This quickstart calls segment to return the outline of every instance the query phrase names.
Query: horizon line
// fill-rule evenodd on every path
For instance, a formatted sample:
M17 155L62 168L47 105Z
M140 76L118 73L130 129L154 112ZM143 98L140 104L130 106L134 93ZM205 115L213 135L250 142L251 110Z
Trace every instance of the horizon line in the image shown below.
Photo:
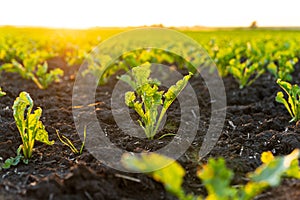
M106 29L111 28L116 29L131 28L152 27L160 28L187 29L200 29L198 30L205 29L300 29L300 25L294 26L266 26L258 26L254 27L246 26L206 26L202 25L184 26L186 25L178 26L168 26L161 24L151 24L153 25L148 25L128 26L101 26L81 27L68 27L56 26L36 25L0 25L0 28L4 27L25 28L36 28L57 29L62 29L79 30L98 29L96 28L102 29L100 28Z

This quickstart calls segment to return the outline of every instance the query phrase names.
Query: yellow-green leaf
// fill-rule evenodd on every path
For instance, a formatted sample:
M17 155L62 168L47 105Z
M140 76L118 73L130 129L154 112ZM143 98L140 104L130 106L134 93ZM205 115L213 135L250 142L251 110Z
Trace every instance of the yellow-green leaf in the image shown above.
M183 192L181 187L185 173L185 172L181 165L174 160L165 156L153 153L148 154L143 154L139 157L128 154L124 154L122 158L122 162L124 166L128 169L133 170L139 172L144 172L150 173L155 180L163 183L166 189L170 192L174 193Z

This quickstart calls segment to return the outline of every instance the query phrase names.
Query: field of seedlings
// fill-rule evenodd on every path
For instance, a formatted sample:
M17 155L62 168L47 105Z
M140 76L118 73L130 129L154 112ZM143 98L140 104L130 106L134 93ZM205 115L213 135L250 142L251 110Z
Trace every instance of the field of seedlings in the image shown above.
M83 30L34 28L18 28L6 26L0 29L0 199L127 199L174 199L189 200L196 199L229 200L300 199L300 31L292 30L253 29L177 30L199 43L210 58L209 62L202 57L203 53L183 42L177 41L163 49L149 48L134 49L116 57L108 58L90 54L97 45L104 43L106 39L132 29L126 28L99 28ZM209 73L218 75L223 84L225 93L222 110L225 114L220 133L211 151L203 157L199 158L199 149L208 142L206 135L212 125L211 117L219 114L213 111L215 100L211 98L211 91L200 69L208 69ZM110 167L105 161L107 156L114 156L114 151L109 145L95 153L90 146L104 143L108 140L114 147L132 153L126 153L119 158L122 168L141 173L130 173ZM181 151L180 146L189 142L189 146L176 161L168 156L156 153L170 144L175 146L174 151ZM111 111L120 104L129 112L130 123L120 120L126 118L122 109L119 113L119 121L115 118L116 112ZM198 108L200 112L181 112L186 108L181 105L180 99ZM93 103L88 95L76 93L79 80L83 91L94 91ZM99 139L98 130L90 116L95 116L104 133L103 137ZM173 75L174 70L178 73L178 80L171 82L168 87L164 85ZM183 57L174 53L182 49L190 49ZM115 89L122 86L126 89L116 98ZM108 52L121 47L115 44L104 49ZM187 130L195 130L195 137L189 140ZM104 67L106 59L115 59ZM193 63L204 63L203 66L194 66ZM182 124L182 118L191 123ZM158 66L156 71L152 68L154 63ZM208 68L212 62L216 68ZM161 73L153 79L153 73ZM137 157L133 153L144 153ZM165 66L166 71L162 70L161 65ZM95 81L96 87L90 87ZM111 100L118 99L117 104ZM131 125L137 129L131 130Z

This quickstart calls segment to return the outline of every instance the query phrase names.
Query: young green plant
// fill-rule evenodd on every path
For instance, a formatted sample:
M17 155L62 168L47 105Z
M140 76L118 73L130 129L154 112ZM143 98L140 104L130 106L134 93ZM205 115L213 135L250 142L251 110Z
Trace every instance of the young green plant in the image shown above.
M46 89L52 82L56 82L60 81L60 77L64 74L62 70L58 68L48 71L48 65L46 61L42 64L38 64L36 58L31 58L31 57L23 60L22 64L17 61L14 58L10 63L6 63L1 66L0 71L4 71L13 73L17 73L21 75L21 77L26 79L30 79L37 85L39 89Z
M300 119L300 89L298 85L291 85L289 82L283 81L280 79L279 80L278 78L277 83L284 91L288 97L287 101L284 96L283 92L278 92L276 97L276 101L283 104L288 111L292 118L290 121L291 122L298 122Z
M13 107L13 115L23 143L21 146L23 153L24 157L27 159L31 158L34 145L36 140L46 144L50 145L54 144L54 141L49 141L48 137L48 133L45 129L45 127L40 120L42 114L42 110L39 106L32 114L33 105L33 101L30 96L27 92L21 92L14 102Z
M167 110L187 84L192 75L191 73L185 76L174 85L169 88L167 92L159 91L158 87L161 83L157 80L153 80L150 78L151 70L151 64L147 63L133 68L130 75L122 75L119 79L127 83L133 88L135 92L131 91L126 92L125 97L125 102L128 107L133 108L137 112L141 119L138 121L140 125L143 129L148 139L153 139L156 134L162 120ZM159 112L159 107L162 106L160 113Z
M291 75L294 71L294 67L298 61L298 58L296 57L291 56L292 52L286 51L280 52L282 51L279 51L275 53L274 58L275 56L275 62L274 60L270 62L267 66L268 71L277 79L280 79L284 81L291 81L292 79L292 75Z
M167 191L171 193L181 200L198 200L202 199L225 200L248 200L252 199L269 187L275 187L279 185L282 177L288 177L300 179L300 172L298 158L300 157L300 153L298 149L293 151L293 152L286 156L274 157L271 152L264 152L261 157L262 165L258 167L255 171L248 174L247 177L250 180L244 185L232 186L231 184L234 174L231 170L226 167L225 160L222 158L215 159L210 157L207 164L200 166L197 175L202 182L207 191L208 195L206 198L192 194L187 194L182 187L185 173L184 168L179 163L172 159L155 153L144 154L139 157L129 154L124 154L122 157L122 163L125 168L138 172L148 171L150 176L157 181L162 183ZM167 163L172 163L162 168Z
M250 59L242 63L240 63L240 61L236 59L231 59L229 63L229 73L231 73L235 79L239 82L240 88L241 89L252 84L255 80L265 72L265 70L260 67L259 64L260 63L251 63Z
M21 155L22 146L19 146L18 150L17 148L17 153L16 157L11 157L5 160L5 162L1 165L0 166L0 172L2 168L3 169L8 169L12 166L15 166L19 164L21 160L22 160L24 164L28 164L28 159L25 159L23 155Z
M39 84L36 85L38 85L40 89L44 89L48 88L51 83L54 82L58 82L60 81L60 77L63 76L64 73L62 69L56 68L52 70L48 71L48 63L46 62L45 61L42 65L40 64L37 65L36 77L37 77Z
M74 145L72 141L65 136L64 135L60 136L59 132L57 129L56 132L58 137L61 142L65 145L69 147L74 154L78 154L81 155L85 144L86 138L86 125L84 128L84 139L82 144L80 150L77 150L77 149Z

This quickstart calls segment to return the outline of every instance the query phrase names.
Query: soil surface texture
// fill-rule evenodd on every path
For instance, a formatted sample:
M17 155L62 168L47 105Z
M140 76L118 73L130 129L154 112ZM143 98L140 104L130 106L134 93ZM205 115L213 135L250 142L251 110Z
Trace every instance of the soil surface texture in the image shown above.
M16 151L21 143L20 135L14 121L12 107L14 101L21 91L25 91L29 93L34 101L34 105L43 109L42 119L51 140L55 140L55 144L51 146L36 142L33 156L28 165L22 163L7 170L0 171L0 199L114 199L121 199L125 200L134 199L177 199L165 191L162 185L144 174L125 173L108 167L101 160L95 158L84 148L82 155L77 155L59 141L56 134L56 130L73 141L76 147L80 148L82 142L76 130L72 109L80 109L80 105L72 106L72 95L74 83L79 66L67 67L62 58L53 58L48 61L50 68L60 67L66 72L60 83L52 84L47 90L40 90L32 81L22 79L18 74L2 73L0 79L0 85L7 94L0 98L0 156L5 159L16 155ZM185 191L205 196L206 192L196 175L199 164L206 162L209 157L224 157L228 167L236 173L232 184L244 184L246 180L246 174L261 165L260 156L263 151L272 151L274 155L286 155L296 148L300 148L300 126L289 123L290 117L283 105L275 102L275 95L280 89L275 80L270 74L266 73L249 87L241 89L234 79L230 76L223 78L227 96L226 118L222 132L217 143L209 154L199 162L197 156L208 128L211 114L211 102L206 85L201 78L191 78L190 83L196 92L200 111L200 119L197 134L189 148L178 160L187 171L184 184ZM97 87L95 98L94 111L101 126L109 139L116 147L132 152L155 151L165 146L177 136L168 136L157 139L164 134L176 133L180 124L181 115L179 102L175 101L168 111L164 129L152 140L134 137L123 132L118 126L114 119L111 109L111 98L114 87L117 82L116 76L112 76L106 85ZM300 199L300 180L284 179L279 187L267 190L255 199ZM300 83L300 65L298 64L293 75L294 83ZM138 119L134 111L130 111L131 119Z

